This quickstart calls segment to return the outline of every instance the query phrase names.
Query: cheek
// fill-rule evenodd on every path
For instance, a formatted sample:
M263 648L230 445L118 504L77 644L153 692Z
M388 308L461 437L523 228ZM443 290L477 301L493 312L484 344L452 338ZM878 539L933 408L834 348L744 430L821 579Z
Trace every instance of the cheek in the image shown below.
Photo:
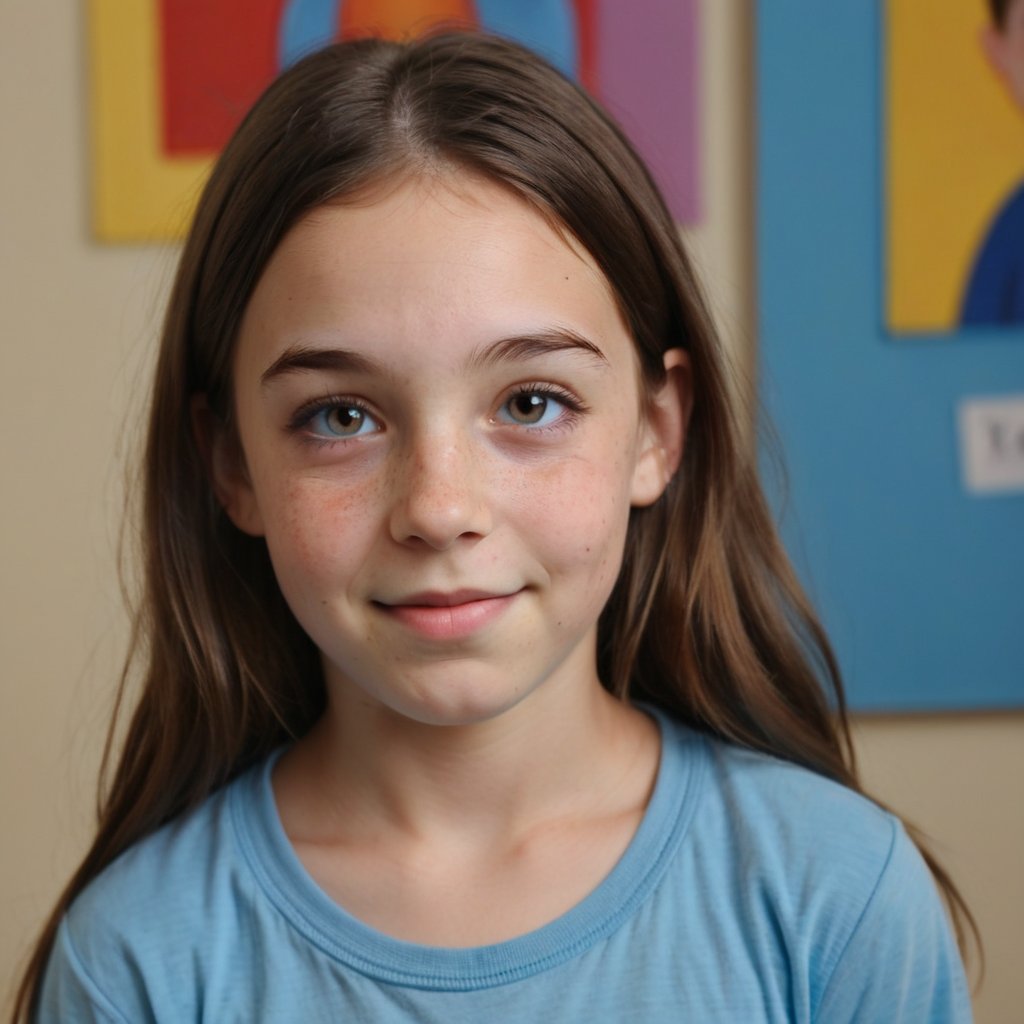
M265 536L278 579L286 593L314 586L319 576L337 572L339 565L356 562L375 526L367 510L374 507L373 486L365 484L340 487L336 481L314 477L294 479L276 484L271 501L260 504L269 508L265 515Z
M528 518L536 545L548 568L554 573L586 577L593 586L610 586L618 572L629 518L632 465L626 445L610 445L599 451L576 456L530 479L516 495L519 514Z
M1020 81L1024 76L1024 29L1019 29L1014 32L1012 40L1007 48L1008 60L1008 72L1015 81Z

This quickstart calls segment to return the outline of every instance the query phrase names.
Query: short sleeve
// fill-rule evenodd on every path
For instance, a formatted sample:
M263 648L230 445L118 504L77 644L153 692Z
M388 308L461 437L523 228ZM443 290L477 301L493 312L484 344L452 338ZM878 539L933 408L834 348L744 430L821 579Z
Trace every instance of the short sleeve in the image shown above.
M126 1019L99 989L89 976L70 935L67 919L60 924L45 973L40 1001L33 1024L130 1024Z
M895 822L893 843L884 870L827 983L815 1019L828 1024L878 1024L969 1024L973 1017L961 958L933 879L917 849L899 824Z

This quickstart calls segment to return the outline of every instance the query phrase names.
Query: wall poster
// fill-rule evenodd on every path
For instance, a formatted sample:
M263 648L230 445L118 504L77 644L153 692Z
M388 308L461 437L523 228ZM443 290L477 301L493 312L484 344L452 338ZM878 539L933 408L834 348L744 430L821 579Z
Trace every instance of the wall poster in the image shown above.
M404 39L440 24L493 31L532 46L593 93L618 117L657 175L679 221L690 224L699 218L697 0L649 0L629 5L613 0L352 0L91 0L90 31L92 90L94 230L100 240L119 241L181 237L210 164L248 107L277 73L303 55L333 41L371 34Z
M835 643L854 709L877 712L1015 708L1024 702L1024 323L973 320L963 313L974 265L1024 173L1024 112L1017 109L1010 82L994 75L987 0L884 0L834 0L830 4L757 4L759 336L763 401L780 438L789 476L788 489L776 488L786 543Z
M887 323L893 334L956 331L965 326L1001 327L1024 324L1024 5L972 0L929 0L926 30L920 0L887 0L885 68L887 219Z

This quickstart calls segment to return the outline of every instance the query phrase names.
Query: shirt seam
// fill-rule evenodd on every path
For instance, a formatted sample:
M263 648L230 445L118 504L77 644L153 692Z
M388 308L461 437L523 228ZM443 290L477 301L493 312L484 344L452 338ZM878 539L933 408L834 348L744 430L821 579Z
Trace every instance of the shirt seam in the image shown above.
M832 986L848 951L874 904L883 881L893 861L899 835L898 823L889 815L890 842L881 868L872 888L856 921L853 925L841 949L830 968L827 979L821 990L821 994L812 1013L812 1019L817 1021L820 1008L827 1004Z
M70 924L65 922L64 937L71 967L87 990L90 999L94 1004L95 1009L107 1019L115 1024L131 1024L127 1017L123 1016L112 1000L108 997L90 972L76 946L75 941L71 933Z

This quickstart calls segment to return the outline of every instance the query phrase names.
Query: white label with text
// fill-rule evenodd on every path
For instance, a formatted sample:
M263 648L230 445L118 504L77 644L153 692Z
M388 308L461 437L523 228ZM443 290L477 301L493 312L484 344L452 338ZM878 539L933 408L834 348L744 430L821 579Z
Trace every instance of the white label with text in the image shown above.
M997 398L972 398L961 400L958 408L962 469L965 487L970 491L979 494L1024 491L1024 394L1001 396Z

